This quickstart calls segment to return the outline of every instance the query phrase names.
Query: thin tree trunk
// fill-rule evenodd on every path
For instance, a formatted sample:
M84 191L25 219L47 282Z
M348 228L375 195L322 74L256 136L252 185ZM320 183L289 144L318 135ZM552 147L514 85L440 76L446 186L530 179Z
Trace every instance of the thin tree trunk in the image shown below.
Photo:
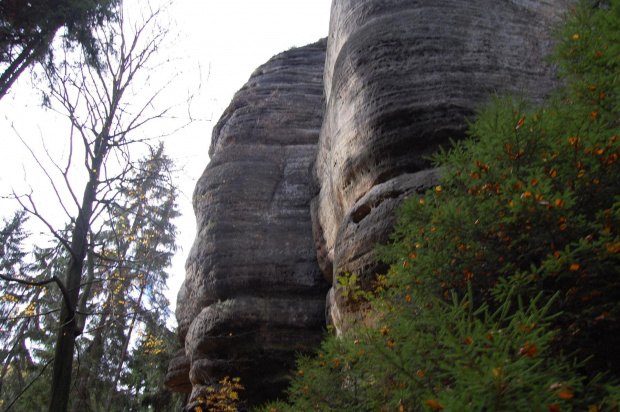
M91 373L95 365L99 363L103 354L103 332L108 318L109 312L104 312L101 317L98 326L95 336L94 336L88 358L84 367L84 372L80 381L75 398L77 398L73 405L72 412L80 412L86 410L88 392L87 390Z
M0 100L6 95L11 87L23 72L27 68L45 51L49 48L52 41L60 26L53 28L46 34L41 34L35 39L28 43L14 61L5 70L0 77Z
M72 380L73 360L75 341L80 332L75 312L78 302L84 263L87 250L87 240L94 204L96 200L96 192L102 163L108 148L107 140L109 136L104 132L98 136L95 146L94 157L90 169L90 177L85 189L81 208L72 233L71 250L71 257L67 272L65 281L69 302L64 302L61 309L59 320L59 329L56 343L51 386L51 394L48 412L63 412L67 411ZM109 131L109 119L107 126Z

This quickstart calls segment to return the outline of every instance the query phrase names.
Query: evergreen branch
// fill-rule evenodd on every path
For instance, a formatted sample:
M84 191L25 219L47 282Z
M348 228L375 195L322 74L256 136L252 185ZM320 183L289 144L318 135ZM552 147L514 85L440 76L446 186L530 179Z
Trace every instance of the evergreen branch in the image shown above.
M48 366L53 362L54 358L52 358L52 359L48 361L34 379L18 394L8 406L5 412L8 412L19 399L34 383L43 373L47 367Z

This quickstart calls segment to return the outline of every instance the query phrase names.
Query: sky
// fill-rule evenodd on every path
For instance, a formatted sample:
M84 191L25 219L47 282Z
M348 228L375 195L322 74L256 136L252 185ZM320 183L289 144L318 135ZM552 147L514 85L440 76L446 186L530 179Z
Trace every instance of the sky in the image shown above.
M328 34L331 0L175 0L169 11L174 30L180 34L171 53L182 57L184 86L179 89L179 93L186 93L188 89L198 94L190 106L194 122L165 140L166 152L182 170L175 181L180 189L179 204L182 215L176 222L179 231L177 242L180 248L173 260L168 295L173 312L176 306L176 294L185 276L184 263L195 237L195 220L191 204L191 197L195 184L209 161L208 152L212 129L237 90L243 86L256 68L280 52L315 42ZM62 148L55 148L48 135L64 132L55 114L40 109L40 97L30 86L27 75L23 75L11 91L10 95L0 100L0 197L8 195L13 188L17 191L32 190L39 194L43 208L51 214L50 219L60 225L64 222L62 214L47 202L49 186L41 175L36 173L36 165L18 136L38 147L44 141L52 155L62 156ZM0 198L0 217L9 218L18 207L15 202ZM45 228L32 222L28 229L34 233L41 233Z

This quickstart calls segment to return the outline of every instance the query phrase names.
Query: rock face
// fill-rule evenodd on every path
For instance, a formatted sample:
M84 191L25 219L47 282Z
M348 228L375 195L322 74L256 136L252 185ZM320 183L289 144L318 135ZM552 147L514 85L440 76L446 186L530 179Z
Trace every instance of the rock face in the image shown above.
M190 403L200 396L205 397L205 387L217 382L226 376L239 377L246 390L241 393L250 404L282 394L286 384L286 376L294 366L295 352L307 350L320 342L325 324L325 298L328 286L318 266L312 236L310 208L309 170L314 159L324 106L322 77L325 57L325 40L315 44L282 53L257 69L245 86L238 92L214 129L210 151L211 161L196 186L193 201L197 222L197 235L186 264L186 279L179 293L177 311L180 337L185 344L185 351L170 364L167 384L178 391L191 392Z
M387 241L395 220L393 213L406 197L436 186L439 173L431 168L427 157L450 140L465 137L467 122L492 93L524 92L527 98L540 101L556 85L554 71L544 60L551 49L551 30L558 14L566 8L563 0L333 0L329 40L280 54L258 69L235 97L214 130L209 163L193 194L198 233L186 265L187 277L179 293L177 312L180 337L186 348L170 365L167 384L179 391L191 393L190 402L206 395L205 388L228 375L241 377L248 403L256 403L281 394L296 353L319 343L326 320L341 333L348 323L360 319L365 307L343 296L333 278L342 273L355 273L367 291L376 275L387 270L374 260L373 245Z
M517 92L523 90L530 99L539 100L555 86L553 68L544 61L551 49L550 32L564 1L500 0L334 0L332 6L325 72L326 111L320 137L317 158L313 171L314 197L312 201L313 226L320 266L329 281L341 273L356 273L367 288L377 272L385 270L375 262L372 250L375 243L386 240L394 222L391 211L414 190L422 191L436 184L435 175L424 170L429 168L427 157L450 139L459 139L465 135L467 121L492 93ZM354 316L360 309L338 296L337 287L330 292L328 303L329 321L339 327L347 313Z

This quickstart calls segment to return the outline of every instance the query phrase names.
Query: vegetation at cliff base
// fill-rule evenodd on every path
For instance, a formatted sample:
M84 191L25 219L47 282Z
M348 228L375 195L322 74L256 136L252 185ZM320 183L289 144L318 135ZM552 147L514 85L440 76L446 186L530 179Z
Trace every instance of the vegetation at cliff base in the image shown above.
M441 184L424 195L409 198L398 212L400 217L391 243L377 248L382 259L392 265L388 273L378 279L374 292L363 295L372 304L367 325L354 326L341 337L327 337L316 356L300 357L289 391L289 400L268 404L263 410L413 411L464 410L613 411L620 406L620 364L617 353L620 348L620 122L620 1L581 2L569 11L560 32L554 59L566 84L540 107L516 98L495 97L470 126L470 138L435 156L435 165L442 168Z

